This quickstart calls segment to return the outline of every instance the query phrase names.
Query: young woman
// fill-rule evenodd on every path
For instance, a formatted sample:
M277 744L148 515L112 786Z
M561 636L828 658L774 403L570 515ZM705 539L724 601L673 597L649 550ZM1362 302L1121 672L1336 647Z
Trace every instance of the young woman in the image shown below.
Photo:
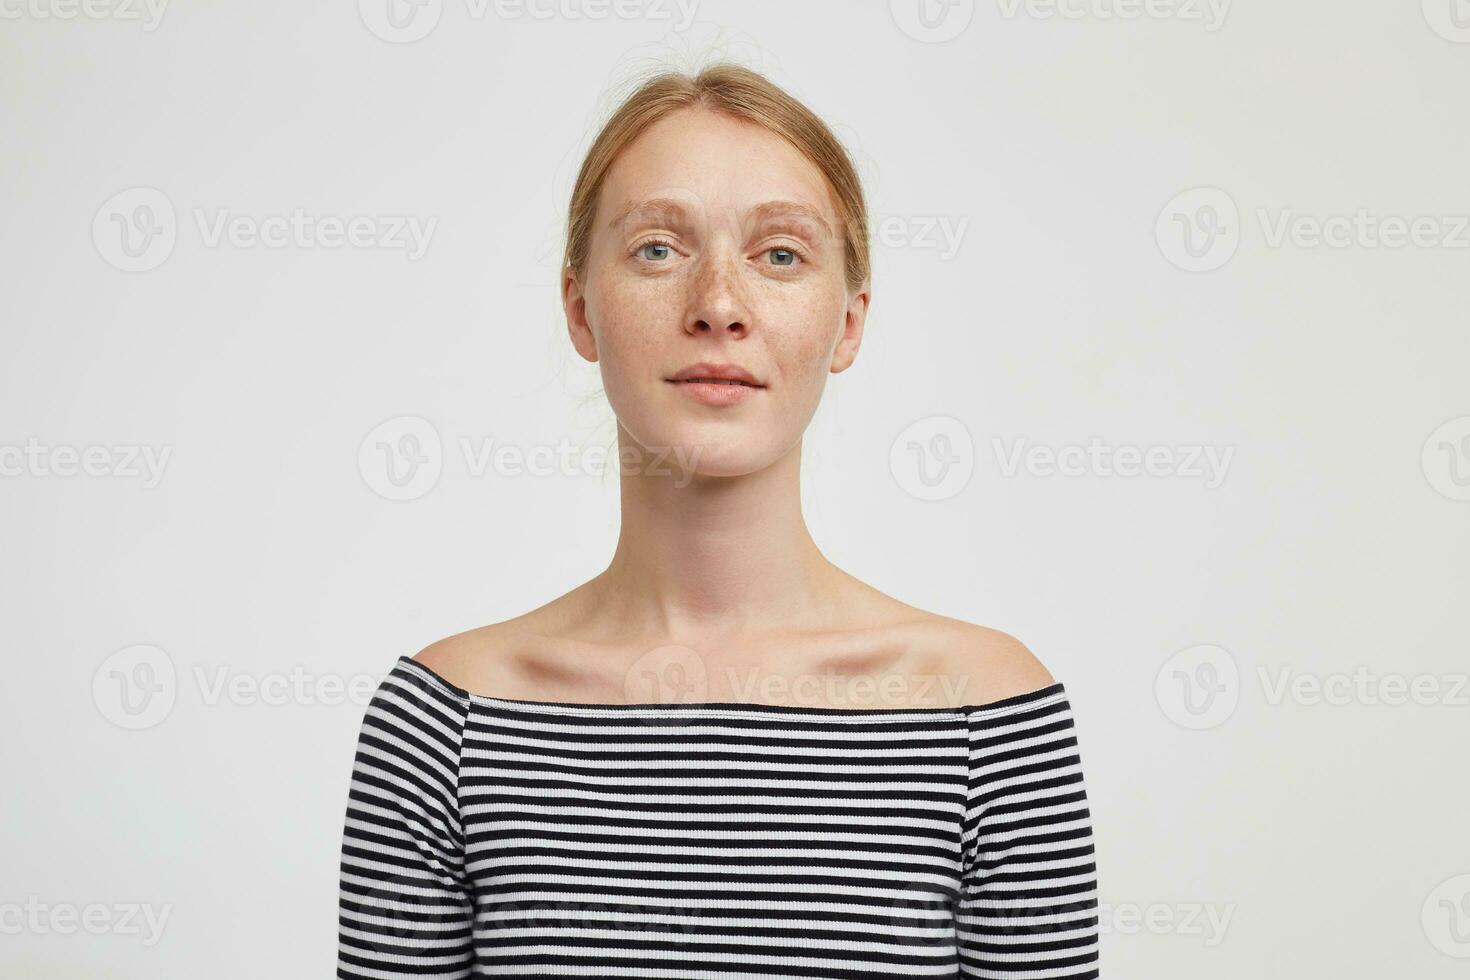
M622 527L614 555L602 574L525 615L444 639L395 663L366 711L354 766L341 860L339 977L885 978L899 976L1076 979L1097 977L1097 897L1091 825L1071 708L1064 688L1020 642L1004 633L929 613L882 594L828 562L807 532L798 497L802 437L829 377L854 363L870 299L867 215L859 181L847 153L817 116L761 75L720 64L691 77L670 73L649 81L616 110L585 157L570 203L562 297L572 346L599 368L618 426Z

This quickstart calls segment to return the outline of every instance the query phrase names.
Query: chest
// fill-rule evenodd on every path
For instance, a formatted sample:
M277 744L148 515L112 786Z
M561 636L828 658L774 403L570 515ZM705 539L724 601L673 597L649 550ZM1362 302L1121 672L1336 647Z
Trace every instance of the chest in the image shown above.
M613 960L641 969L668 968L670 959L703 963L716 975L734 963L805 976L813 956L828 964L882 963L890 973L941 970L953 955L953 917L967 789L967 746L963 719L940 714L884 720L740 712L727 716L678 709L657 716L478 712L466 729L459 782L467 868L475 890L477 950L483 964L511 971L530 968L595 969Z

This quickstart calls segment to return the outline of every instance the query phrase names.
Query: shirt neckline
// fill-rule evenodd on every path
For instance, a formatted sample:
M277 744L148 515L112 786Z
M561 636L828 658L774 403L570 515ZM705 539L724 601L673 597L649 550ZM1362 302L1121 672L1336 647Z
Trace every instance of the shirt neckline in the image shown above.
M712 702L624 703L572 702L507 698L472 692L454 684L408 654L397 657L397 666L415 672L440 688L467 702L516 711L611 716L635 716L653 713L688 713L713 715L739 713L762 715L789 714L822 717L967 717L979 714L1001 714L1051 703L1067 696L1064 684L1060 680L1034 690L987 702L949 707L941 706L894 708L843 707L771 704L755 702Z

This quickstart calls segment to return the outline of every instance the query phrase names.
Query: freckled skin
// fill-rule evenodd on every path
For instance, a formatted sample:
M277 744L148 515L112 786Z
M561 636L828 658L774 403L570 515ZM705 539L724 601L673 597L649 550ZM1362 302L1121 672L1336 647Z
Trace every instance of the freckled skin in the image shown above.
M604 388L621 427L638 446L679 450L701 476L740 476L763 469L795 449L821 398L828 375L850 367L860 344L869 293L848 291L844 278L844 252L837 212L822 172L793 146L761 126L702 109L684 109L656 122L618 155L602 189L584 275L564 277L563 295L572 343L586 360L599 362ZM734 362L768 386L737 406L700 405L664 379L696 361ZM799 202L818 209L827 223L754 220L752 209L771 201ZM671 198L685 206L684 216L652 215L609 224L625 207L656 198Z
M643 447L660 451L659 467L620 473L621 523L617 546L607 569L570 591L517 617L440 639L414 658L467 690L530 700L654 703L668 700L665 671L649 670L650 656L676 650L683 678L702 677L698 699L794 702L798 684L816 681L830 707L979 704L1050 683L1050 673L1019 641L1006 633L927 612L881 592L828 561L806 527L799 494L801 441L831 374L846 370L856 357L870 300L868 284L849 291L836 209L823 173L787 141L760 126L702 109L683 109L655 123L618 154L603 184L584 268L563 274L563 299L571 341L581 356L597 364L617 421L620 452ZM712 406L696 401L666 378L700 361L734 363L767 386L734 405Z

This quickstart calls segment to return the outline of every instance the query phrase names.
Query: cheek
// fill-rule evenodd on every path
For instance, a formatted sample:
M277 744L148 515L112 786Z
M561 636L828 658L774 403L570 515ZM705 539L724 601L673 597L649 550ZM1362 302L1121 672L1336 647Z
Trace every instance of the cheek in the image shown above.
M819 388L825 381L840 332L845 308L834 303L831 298L822 294L803 297L787 297L779 308L771 311L766 317L768 342L776 361L788 383Z
M616 413L628 423L635 423L642 415L649 385L668 364L669 333L677 331L677 315L668 290L649 289L647 284L604 278L588 292L586 313L595 341L603 390Z
M652 345L654 337L666 322L669 297L628 282L605 276L588 295L587 318L597 343L600 358L626 359L627 354L645 350Z

